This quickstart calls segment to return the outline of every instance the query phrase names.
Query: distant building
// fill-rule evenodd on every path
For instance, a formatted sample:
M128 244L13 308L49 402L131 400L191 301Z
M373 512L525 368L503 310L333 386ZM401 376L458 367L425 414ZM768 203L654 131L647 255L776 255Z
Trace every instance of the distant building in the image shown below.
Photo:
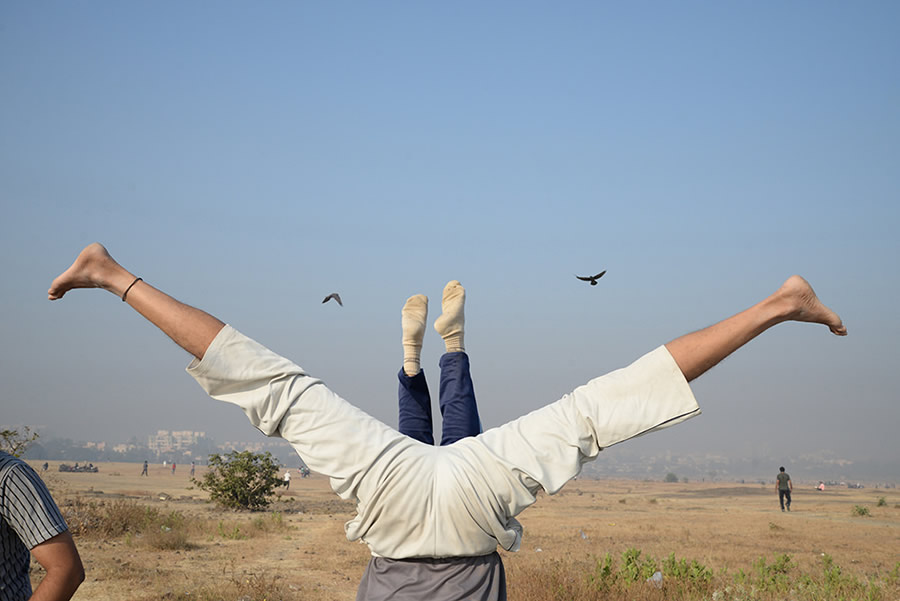
M148 448L153 452L159 454L175 452L179 451L183 452L188 450L202 440L206 438L205 432L191 431L177 431L159 430L156 434L148 436Z

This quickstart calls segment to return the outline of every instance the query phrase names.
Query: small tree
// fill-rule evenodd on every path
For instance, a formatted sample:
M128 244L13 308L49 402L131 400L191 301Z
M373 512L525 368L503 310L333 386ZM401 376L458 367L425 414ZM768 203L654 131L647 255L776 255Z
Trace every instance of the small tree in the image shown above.
M22 434L18 430L12 429L6 429L0 430L0 449L14 456L19 457L27 450L28 446L38 438L39 434L33 431L26 425Z
M675 473L669 472L665 477L664 482L671 483L677 483L678 481L678 477Z
M270 503L276 487L280 486L279 467L269 452L260 454L247 451L242 452L232 451L226 455L213 454L209 456L209 470L200 481L192 477L193 482L201 489L209 492L211 500L226 508L256 510L266 508Z

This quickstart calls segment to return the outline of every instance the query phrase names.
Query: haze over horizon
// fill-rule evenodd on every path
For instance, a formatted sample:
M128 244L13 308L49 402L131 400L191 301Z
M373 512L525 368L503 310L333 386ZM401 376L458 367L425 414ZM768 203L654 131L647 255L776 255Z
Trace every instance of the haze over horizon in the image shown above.
M677 427L626 443L638 451L793 456L825 449L847 459L891 461L900 479L900 415L896 379L900 323L894 306L900 294L900 110L898 3L735 6L707 3L544 6L530 3L336 6L307 4L77 4L54 2L0 4L0 204L0 262L5 282L0 288L0 424L44 425L52 433L78 440L110 440L112 431L141 436L160 430L204 430L219 441L259 439L238 409L210 400L183 370L190 358L118 299L101 291L74 291L58 302L46 302L45 290L86 244L100 240L118 261L156 287L212 313L302 366L363 410L396 426L396 374L401 365L400 307L415 292L430 296L429 324L440 314L441 288L456 278L467 288L465 340L485 429L522 415L688 331L709 325L765 297L793 273L802 274L849 328L849 337L838 339L821 326L789 324L773 329L692 385L704 414ZM422 359L436 404L441 339L428 325ZM606 269L596 287L574 279ZM336 290L345 306L320 301Z

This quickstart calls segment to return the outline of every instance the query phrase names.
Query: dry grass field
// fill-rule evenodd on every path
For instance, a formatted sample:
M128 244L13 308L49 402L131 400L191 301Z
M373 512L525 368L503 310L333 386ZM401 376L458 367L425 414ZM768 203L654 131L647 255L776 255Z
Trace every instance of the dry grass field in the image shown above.
M900 491L893 489L831 489L821 492L799 485L795 487L793 512L781 513L772 485L723 483L679 483L576 480L555 496L544 496L520 517L526 531L521 551L504 554L511 600L568 599L783 599L900 599ZM100 464L100 473L59 473L56 461L43 476L70 522L88 574L75 599L98 601L200 600L351 600L368 558L366 546L345 540L342 524L352 516L353 506L336 498L324 477L296 478L268 512L247 513L224 511L208 504L204 493L191 487L187 466L179 465L175 475L160 466L151 466L150 477L140 477L140 464ZM636 584L626 584L627 566L622 555L630 549L641 551L634 564ZM662 563L672 553L685 569L694 560L697 564L677 578ZM661 589L645 582L645 575L659 568L666 573ZM32 571L35 582L43 577L38 566ZM604 572L603 561L608 553L612 562Z

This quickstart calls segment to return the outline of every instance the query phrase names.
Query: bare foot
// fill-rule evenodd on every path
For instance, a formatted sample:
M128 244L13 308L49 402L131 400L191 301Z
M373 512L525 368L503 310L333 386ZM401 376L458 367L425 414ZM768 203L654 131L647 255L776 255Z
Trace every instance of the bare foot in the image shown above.
M79 288L104 288L120 295L116 288L121 286L121 281L130 281L130 274L115 261L100 243L92 243L83 249L71 266L53 281L48 292L48 300L56 300L62 298L69 290Z
M847 335L847 330L838 315L821 302L808 282L797 274L788 278L776 294L790 303L792 307L787 316L791 320L824 324L835 334L841 336Z

